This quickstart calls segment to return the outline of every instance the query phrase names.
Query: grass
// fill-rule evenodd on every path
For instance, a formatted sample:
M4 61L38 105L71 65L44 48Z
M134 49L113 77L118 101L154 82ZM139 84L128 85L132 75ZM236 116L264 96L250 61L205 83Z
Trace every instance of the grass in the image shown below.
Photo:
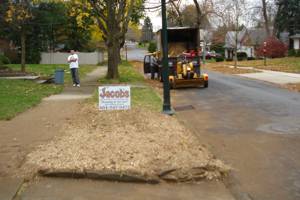
M18 114L40 103L43 98L48 96L62 92L63 88L63 85L45 84L38 84L32 81L16 80L10 80L0 79L0 120L8 120L12 118ZM67 65L46 65L30 64L26 66L26 71L35 73L41 76L50 76L54 74L55 69L61 68L69 71ZM96 66L84 65L80 67L80 77L82 78L89 72L93 70ZM70 73L65 73L65 81L67 84L71 82L71 77ZM13 65L6 65L15 70L20 70L20 65L11 64Z
M106 84L120 84L118 83L136 85L143 86L141 87L131 87L131 96L132 106L135 107L145 107L152 110L158 111L162 110L161 109L162 102L159 96L151 87L146 85L144 78L138 71L134 69L132 65L128 62L123 61L121 65L119 67L119 75L120 75L119 79L111 80L104 78L102 78L99 80L101 84L105 85ZM98 101L97 96L98 92L94 96L94 102Z
M277 71L289 72L296 73L300 73L300 57L287 57L283 58L267 59L267 66L264 66L264 61L262 60L241 61L238 61L238 65L241 66L253 67L257 68L262 69ZM223 62L222 64L234 65L234 62Z
M136 84L140 84L144 83L144 77L134 69L130 63L126 61L122 61L121 65L119 67L119 79L108 79L104 78L100 79L100 83L105 84L112 84L125 83Z
M60 93L64 87L55 85L45 84L37 84L31 81L19 80L0 80L0 120L8 120L14 117L18 113L22 112L40 103L41 99L52 94Z

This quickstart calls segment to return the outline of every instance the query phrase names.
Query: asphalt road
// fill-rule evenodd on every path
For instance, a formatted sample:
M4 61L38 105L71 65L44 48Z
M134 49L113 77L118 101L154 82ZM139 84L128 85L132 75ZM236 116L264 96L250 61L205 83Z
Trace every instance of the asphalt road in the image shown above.
M213 72L208 71L209 77L209 87L205 89L197 88L172 90L171 95L172 106L182 111L176 111L177 117L190 129L198 136L201 142L205 145L219 158L223 160L233 168L232 172L225 183L237 200L296 200L300 199L300 93L292 92L282 89L275 85L264 82L241 77ZM144 52L139 50L133 50L128 53L135 60L142 60Z
M214 154L232 166L233 172L226 181L228 186L237 199L272 200L293 200L300 199L300 94L295 92L291 92L273 85L258 81L251 80L244 78L212 72L208 72L209 76L209 87L206 89L183 89L172 91L172 101L174 107L180 110L186 106L189 110L178 111L177 116L199 137L203 144L207 145Z
M148 51L144 49L140 48L136 48L136 46L128 46L127 49L127 59L130 61L143 61L145 54L147 54ZM126 53L125 49L122 49L122 53L121 53L124 59L126 58Z

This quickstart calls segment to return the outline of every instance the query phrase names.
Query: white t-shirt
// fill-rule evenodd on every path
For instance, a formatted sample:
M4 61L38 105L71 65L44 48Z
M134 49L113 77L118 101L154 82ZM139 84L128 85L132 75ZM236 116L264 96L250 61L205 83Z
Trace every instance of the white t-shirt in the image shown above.
M79 68L78 59L78 55L76 54L72 54L74 55L70 55L68 58L68 62L69 61L72 59L76 59L78 60L69 63L69 67L72 68Z

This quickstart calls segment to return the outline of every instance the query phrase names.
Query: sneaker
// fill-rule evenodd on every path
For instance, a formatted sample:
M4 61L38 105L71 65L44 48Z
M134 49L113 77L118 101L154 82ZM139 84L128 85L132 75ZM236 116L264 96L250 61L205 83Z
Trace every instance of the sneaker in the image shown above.
M78 87L80 87L80 84L75 85Z
M77 84L73 84L73 87L77 86L75 85Z

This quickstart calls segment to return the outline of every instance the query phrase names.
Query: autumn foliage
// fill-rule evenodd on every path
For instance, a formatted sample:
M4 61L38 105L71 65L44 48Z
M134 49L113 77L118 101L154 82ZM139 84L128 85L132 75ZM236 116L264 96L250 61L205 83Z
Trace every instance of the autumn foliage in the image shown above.
M265 48L264 46L264 43L261 44L257 51L257 55L260 56L264 56L264 48L267 50L266 51L266 56L270 58L277 58L286 56L287 52L288 49L286 45L278 39L275 37L273 36L268 38L264 41L268 44L266 46Z

